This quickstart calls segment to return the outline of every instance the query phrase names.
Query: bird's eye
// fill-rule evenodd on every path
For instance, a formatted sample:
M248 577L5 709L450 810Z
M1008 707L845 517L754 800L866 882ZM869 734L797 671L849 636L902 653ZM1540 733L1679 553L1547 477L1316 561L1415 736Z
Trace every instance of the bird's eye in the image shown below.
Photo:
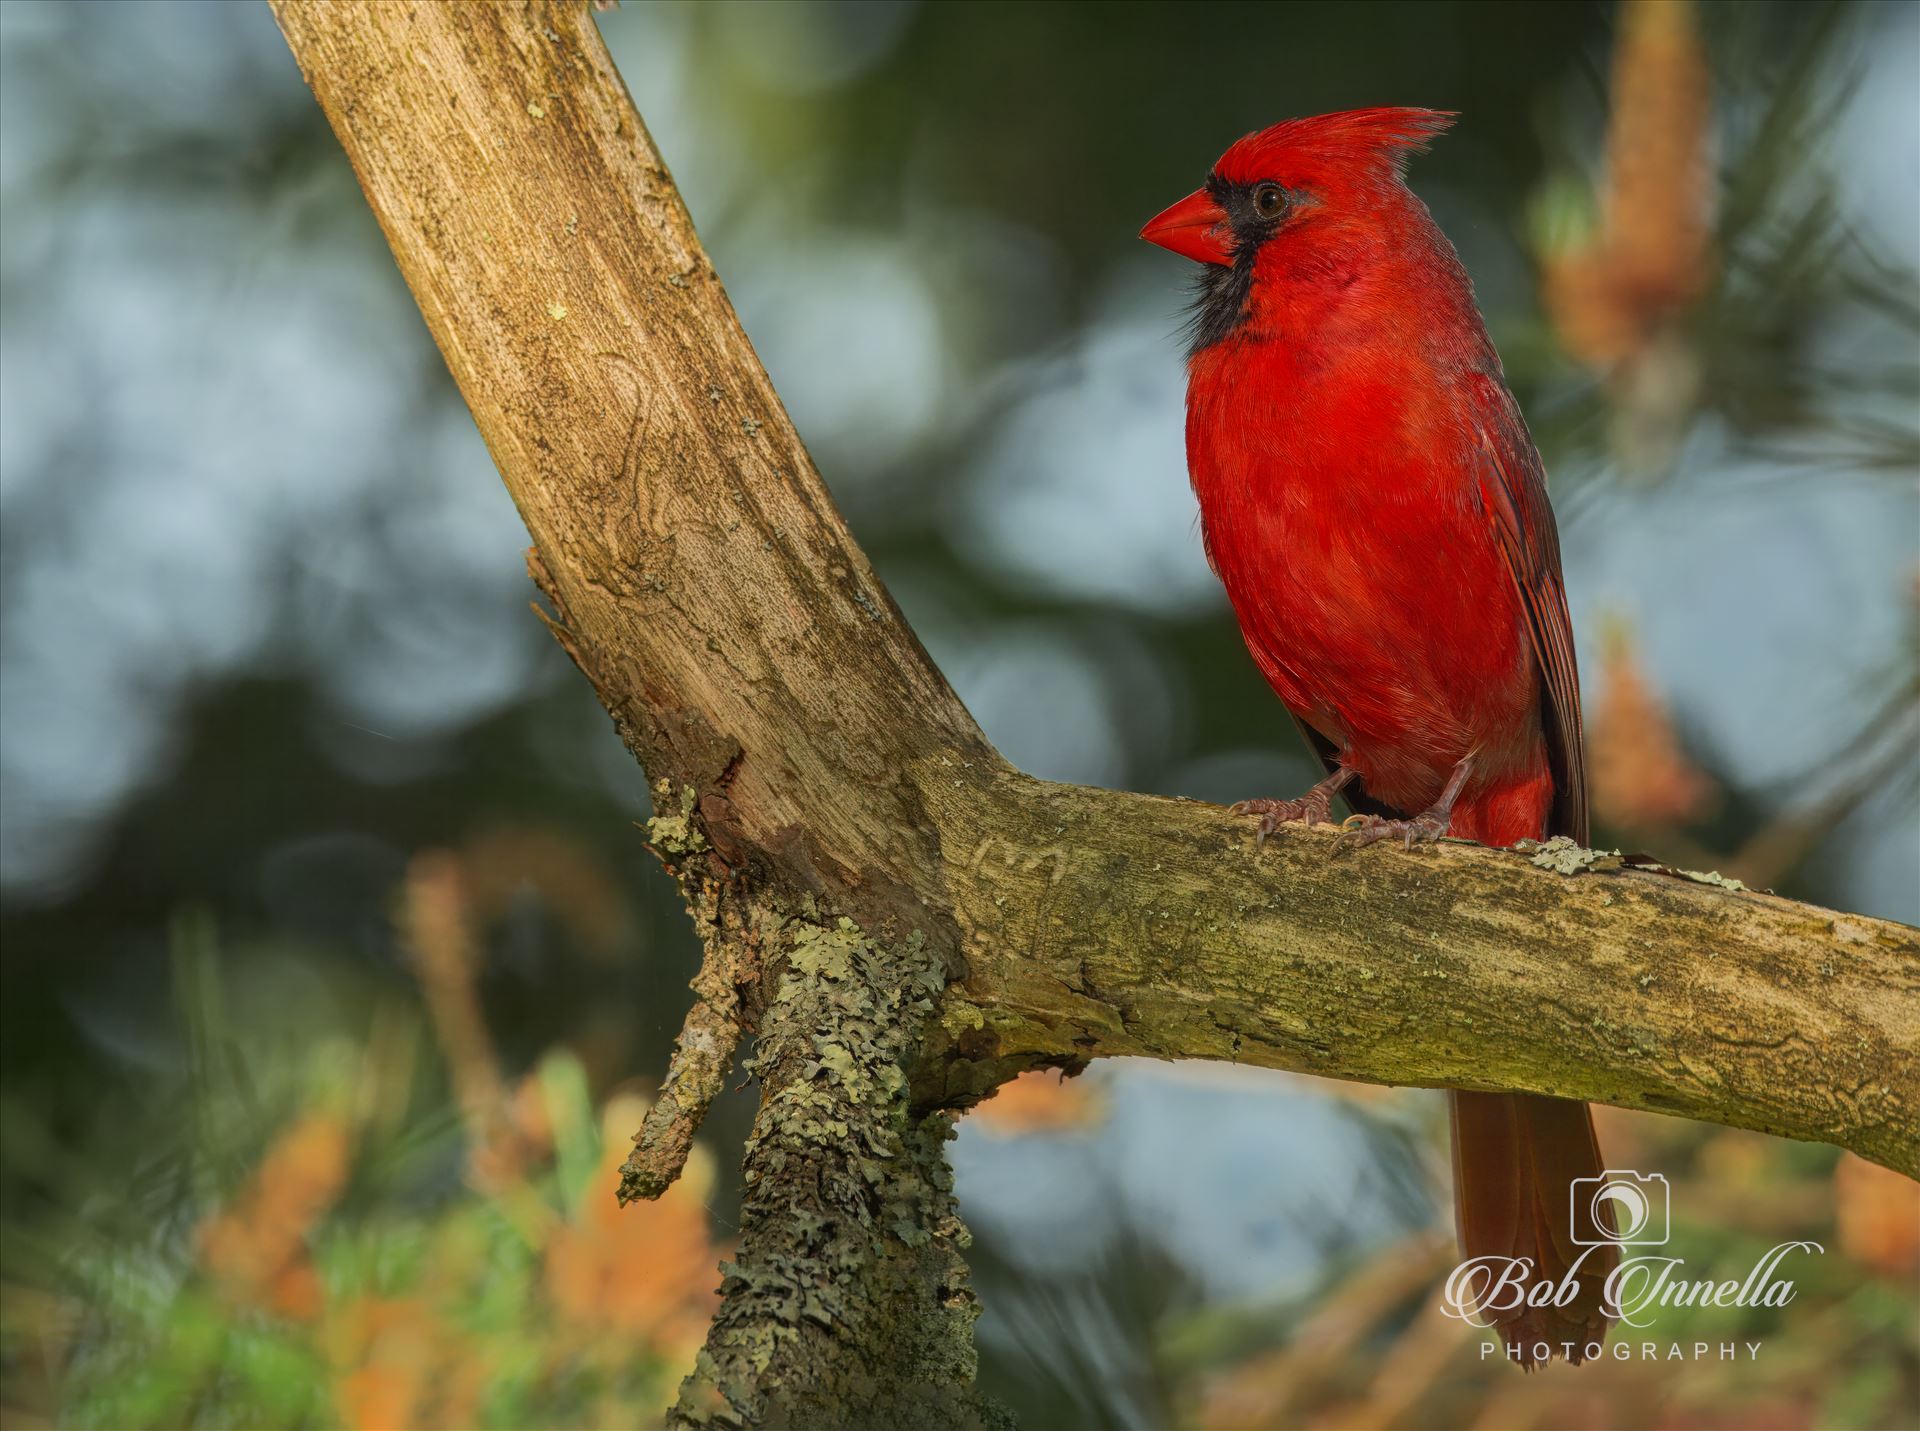
M1278 184L1266 183L1256 187L1253 196L1253 204L1256 211L1262 218L1272 218L1280 214L1286 206L1286 196L1284 191Z

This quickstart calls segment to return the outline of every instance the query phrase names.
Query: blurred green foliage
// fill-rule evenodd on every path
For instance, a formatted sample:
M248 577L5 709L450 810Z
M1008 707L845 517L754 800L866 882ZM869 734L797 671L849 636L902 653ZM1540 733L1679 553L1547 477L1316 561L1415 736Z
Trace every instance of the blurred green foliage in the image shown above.
M269 987L229 977L234 962L286 959L271 948L221 950L207 919L182 919L173 939L177 1005L191 1058L152 1095L188 1126L132 1136L139 1110L103 1110L81 1159L52 1158L28 1111L9 1108L3 1154L10 1169L58 1170L59 1212L2 1226L9 1276L0 1289L0 1351L9 1370L9 1420L104 1428L203 1426L604 1426L653 1424L690 1365L713 1305L719 1247L708 1235L712 1161L703 1151L667 1199L622 1214L607 1195L645 1103L627 1095L596 1109L584 1067L566 1051L547 1054L512 1094L490 1139L450 1117L446 1068L415 1008L377 989L328 1015L276 1009Z

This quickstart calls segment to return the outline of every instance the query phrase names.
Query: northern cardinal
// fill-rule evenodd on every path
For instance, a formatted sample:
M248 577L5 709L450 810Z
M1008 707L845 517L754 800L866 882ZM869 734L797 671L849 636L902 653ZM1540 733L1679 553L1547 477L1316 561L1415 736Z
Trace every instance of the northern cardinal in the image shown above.
M1208 556L1226 591L1253 658L1324 764L1328 776L1299 799L1243 801L1265 839L1285 821L1324 821L1337 792L1355 809L1353 840L1434 841L1449 833L1499 847L1561 833L1585 844L1588 825L1578 681L1557 536L1541 464L1454 249L1404 181L1406 159L1452 123L1448 112L1378 108L1286 121L1234 143L1201 187L1150 221L1141 237L1202 264L1189 359L1186 444ZM1574 1194L1573 1182L1603 1171L1587 1105L1549 1097L1453 1091L1450 1096L1458 1233L1466 1257L1531 1259L1531 1282L1576 1281L1566 1305L1493 1311L1512 1358L1528 1367L1557 1353L1578 1364L1606 1333L1601 1287L1617 1260L1609 1222Z

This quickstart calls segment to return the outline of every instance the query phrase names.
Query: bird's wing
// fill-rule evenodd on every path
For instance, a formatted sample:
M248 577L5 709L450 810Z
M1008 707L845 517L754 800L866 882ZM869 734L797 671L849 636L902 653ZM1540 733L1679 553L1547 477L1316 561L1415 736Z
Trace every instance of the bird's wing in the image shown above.
M1547 827L1550 835L1565 834L1585 846L1589 826L1579 687L1572 630L1562 574L1559 539L1547 492L1545 471L1514 398L1497 375L1481 374L1474 380L1482 386L1474 410L1485 415L1478 434L1484 458L1478 495L1522 603L1541 678L1542 720L1556 789Z

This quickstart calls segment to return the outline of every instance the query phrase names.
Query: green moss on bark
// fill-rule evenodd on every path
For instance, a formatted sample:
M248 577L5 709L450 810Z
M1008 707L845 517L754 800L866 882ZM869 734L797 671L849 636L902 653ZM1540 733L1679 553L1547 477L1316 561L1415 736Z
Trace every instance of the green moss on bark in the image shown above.
M673 1417L679 1426L1004 1426L1010 1423L975 1394L972 1326L978 1311L961 1254L969 1239L955 1204L942 1145L953 1135L950 1115L913 1112L905 1070L946 978L939 959L917 933L883 947L847 918L825 923L808 914L783 925L787 962L749 1067L763 1083L763 1100L746 1152L742 1242L737 1261L723 1265L723 1304Z

